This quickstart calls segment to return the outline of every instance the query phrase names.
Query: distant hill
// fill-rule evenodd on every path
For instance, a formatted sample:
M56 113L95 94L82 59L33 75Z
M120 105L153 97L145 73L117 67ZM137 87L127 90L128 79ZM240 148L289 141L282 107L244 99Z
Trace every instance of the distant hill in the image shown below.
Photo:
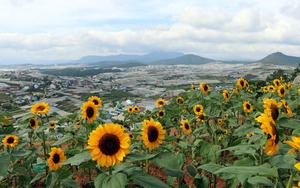
M114 67L125 68L134 67L143 66L147 66L147 65L142 63L136 62L127 62L129 63L119 64L121 65L117 65Z
M264 64L284 65L293 66L298 66L298 65L300 62L300 57L290 56L284 54L280 52L275 52L277 53L273 53L258 61L255 62L260 62Z
M181 56L185 54L178 52L171 52L155 51L157 52L153 52L143 55L135 55L121 54L117 55L101 56L92 55L86 56L83 57L78 60L77 60L74 62L81 63L92 63L104 61L132 61L147 62L159 60L166 59L176 58Z
M199 56L191 54L186 54L188 55L183 55L183 56L171 59L161 60L149 62L149 64L162 64L169 65L186 64L203 64L213 62L216 60L206 58Z

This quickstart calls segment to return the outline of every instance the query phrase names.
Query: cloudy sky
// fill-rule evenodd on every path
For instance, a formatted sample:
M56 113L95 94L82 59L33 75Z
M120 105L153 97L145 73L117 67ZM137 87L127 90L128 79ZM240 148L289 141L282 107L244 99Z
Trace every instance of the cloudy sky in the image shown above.
M133 0L0 0L0 63L22 60L75 60L86 55L140 54L144 54L153 51L173 51L196 54L204 57L216 59L260 59L271 53L279 51L291 56L300 56L300 0L175 0L151 0L147 1Z

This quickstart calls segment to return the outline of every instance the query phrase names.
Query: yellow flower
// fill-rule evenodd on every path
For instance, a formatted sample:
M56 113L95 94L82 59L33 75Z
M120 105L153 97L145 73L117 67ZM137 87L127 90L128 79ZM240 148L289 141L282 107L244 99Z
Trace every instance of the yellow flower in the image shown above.
M134 112L134 108L132 106L128 106L127 111L129 113L133 113Z
M142 134L142 139L144 144L146 148L153 149L158 147L162 142L164 140L166 131L165 131L160 123L161 122L155 122L151 117L150 121L148 120L144 120L142 123L143 126L141 136Z
M285 80L283 76L280 76L280 81L285 81Z
M268 87L268 91L273 93L274 91L275 93L275 89L273 85L268 85L270 86L266 86Z
M50 108L49 104L44 102L39 102L35 104L34 104L31 109L31 113L37 114L38 115L42 115L47 114Z
M228 114L224 114L224 120L228 120L229 116Z
M29 121L29 126L34 129L36 129L38 126L38 120L35 118L30 118Z
M228 130L226 129L223 130L224 134L228 135L226 134L228 134Z
M192 129L191 131L191 127L187 119L186 120L182 120L181 123L181 127L184 133L187 134L191 133Z
M269 116L266 114L265 113L261 114L259 117L258 116L255 120L263 124L261 126L260 128L262 129L263 133L264 132L271 135L274 135L273 130L274 125L275 127L274 123L275 123L273 119Z
M218 124L222 124L223 122L223 121L220 117L218 120Z
M276 102L276 100L272 99L265 98L264 100L263 98L263 101L264 105L263 105L265 109L264 112L265 113L269 116L273 118L272 119L275 121L278 120L279 116L279 108L281 107L282 103L280 102Z
M18 145L19 138L17 136L13 135L8 135L4 137L2 141L2 142L4 146L4 147L8 146L12 148L16 146L17 145Z
M157 111L156 115L161 118L164 116L164 112L161 108L159 111Z
M47 163L49 167L49 169L55 171L63 166L61 165L63 164L60 164L66 160L66 158L62 149L60 148L52 147L51 150L50 154L49 152L50 157L48 158Z
M262 86L262 91L265 93L269 91L268 88L268 86L264 86L263 88Z
M299 172L300 170L300 162L299 162L295 164L294 166ZM299 183L298 184L299 186Z
M4 115L3 118L5 120L9 119L8 118L8 116Z
M188 111L185 109L183 109L182 112L185 113Z
M87 148L90 149L89 152L92 156L92 160L97 161L97 165L98 164L102 166L109 167L121 162L122 162L125 156L130 153L129 146L130 148L130 139L129 134L124 132L124 128L122 128L119 124L109 123L108 124L104 124L104 126L100 125L94 130L89 134L88 144Z
M246 86L245 85L246 80L243 78L239 78L237 81L236 85L237 85L239 89L241 89Z
M202 92L202 94L207 94L210 90L210 86L209 86L203 82L200 83L200 88Z
M102 105L102 101L99 97L95 96L92 96L88 98L88 101L93 102L97 108L100 108Z
M286 92L285 91L285 86L284 85L280 85L278 88L277 92L279 96L279 97L283 98L284 97Z
M278 143L279 139L277 134L276 136L271 136L271 138L266 141L264 148L266 152L267 155L273 155L277 152L276 151L280 150L279 149Z
M224 98L226 101L227 103L229 100L229 94L228 90L223 90L223 93L222 94Z
M205 118L206 114L205 113L201 113L197 115L197 121L199 122L203 122L201 123L205 122Z
M182 97L178 97L177 99L176 97L176 103L179 105L183 105L184 103L184 99Z
M164 99L160 98L161 99L156 100L156 103L157 107L161 107L160 108L164 106L166 102Z
M191 84L191 89L194 90L195 90L195 85L193 84Z
M292 116L292 111L288 104L287 104L286 100L282 99L284 100L281 100L282 103L287 116L289 117Z
M75 123L74 125L77 130L80 126L80 123Z
M197 115L201 115L199 114L203 113L204 108L203 107L202 105L198 104L196 105L195 105L193 109L195 114Z
M51 120L49 124L49 128L51 129L55 129L56 125L56 122L53 120Z
M140 110L139 106L134 106L133 108L134 112L139 112Z
M97 107L93 102L89 101L87 102L86 102L82 105L81 109L82 119L86 119L88 123L90 123L96 119L98 115L98 109Z
M279 79L275 79L274 78L273 83L276 88L280 86L281 84Z
M291 139L292 137L292 141L286 141L282 142L285 143L291 146L293 148L289 150L288 153L294 153L297 149L300 153L300 138L298 137L292 136Z
M248 113L252 112L253 109L251 103L249 101L245 101L243 104L244 111Z

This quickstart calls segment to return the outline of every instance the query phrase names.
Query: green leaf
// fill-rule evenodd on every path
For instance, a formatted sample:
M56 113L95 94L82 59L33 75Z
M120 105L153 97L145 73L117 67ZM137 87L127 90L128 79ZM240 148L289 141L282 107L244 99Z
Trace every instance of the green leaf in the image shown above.
M144 160L150 159L154 158L157 154L141 154L135 153L131 153L127 155L126 158L126 162L134 162Z
M31 154L33 152L31 150L27 150L22 149L18 150L14 150L11 155L13 156L11 157L16 157L17 158L26 156Z
M47 177L46 180L47 187L52 188L55 186L56 181L58 177L58 176L56 172L50 172Z
M166 184L162 182L162 181L157 178L145 173L141 171L137 171L133 173L132 178L133 182L137 184L138 185L145 187L154 188L152 187L163 188L171 188Z
M213 173L213 174L217 171L223 168L222 166L218 164L214 164L210 163L211 164L205 164L198 167L198 169L207 171Z
M60 139L51 145L53 146L57 146L73 138L73 135L70 133L68 133L65 135Z
M42 172L43 173L39 173L30 181L30 185L31 184L39 180L44 177L44 173Z
M181 169L182 163L181 165L180 158L183 157L179 155L177 156L173 155L173 153L169 152L165 152L156 156L152 161L153 164L159 167L165 168L164 169L168 175L175 177L177 177L183 175L184 173Z
M248 154L252 155L256 153L256 149L254 145L242 144L235 146L226 148L222 150L219 151L223 151L227 150L231 151L234 151L234 154L237 155L241 155Z
M79 165L84 162L88 161L92 159L91 155L87 152L89 151L84 151L84 152L77 154L72 157L71 157L61 164L64 164L62 165L71 164L72 166L76 165Z
M104 187L107 188L121 188L126 186L127 184L127 176L123 173L118 173L111 175L107 175L103 173L97 176L94 182L95 188L100 188Z
M221 173L238 174L244 173L248 174L265 176L274 177L278 177L278 175L277 168L273 167L272 167L268 164L262 164L264 165L256 166L231 166L222 168L212 173L217 174Z
M80 188L80 187L75 180L72 179L72 175L67 178L61 180L61 185L68 187L76 188Z
M279 119L276 123L281 127L286 128L295 129L299 128L300 124L300 120L298 119L294 119L286 117L283 117Z
M192 177L195 177L197 173L196 169L192 166L190 165L189 164L186 168L189 173Z
M1 166L0 171L0 178L1 176L5 177L7 174L10 163L10 157L9 153L5 152L1 153L0 154L0 168Z
M289 169L293 167L293 164L290 164L284 160L284 156L286 155L278 155L276 156L272 156L274 157L270 158L270 161L271 165L276 166L278 168Z
M267 178L265 177L256 176L248 178L248 182L253 185L266 186L274 187L274 184Z

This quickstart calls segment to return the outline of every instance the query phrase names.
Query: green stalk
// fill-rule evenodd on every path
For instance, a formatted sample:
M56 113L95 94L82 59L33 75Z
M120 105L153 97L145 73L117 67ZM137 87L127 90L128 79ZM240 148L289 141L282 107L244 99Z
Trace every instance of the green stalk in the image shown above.
M262 147L261 148L260 159L259 164L262 165L264 161L264 151Z
M146 173L149 174L149 159L146 159ZM149 153L148 149L147 151L147 155Z
M112 166L110 166L109 169L109 174L111 177L112 173Z
M292 188L294 175L292 171L291 170L291 174L289 178L288 183L286 187L287 188Z

